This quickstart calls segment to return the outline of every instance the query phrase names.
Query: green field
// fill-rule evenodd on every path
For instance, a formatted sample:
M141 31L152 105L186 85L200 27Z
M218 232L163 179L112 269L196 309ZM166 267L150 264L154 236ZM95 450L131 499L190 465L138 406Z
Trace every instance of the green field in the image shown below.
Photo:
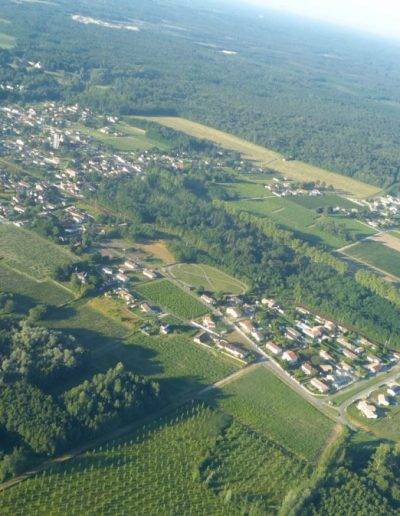
M294 202L306 208L314 210L318 208L331 207L339 207L347 209L357 208L359 206L355 203L354 203L346 198L333 193L320 196L294 196L290 199Z
M9 49L15 46L15 39L14 37L4 33L0 32L0 49Z
M223 357L220 353L206 350L193 342L190 336L175 334L168 336L145 336L130 324L123 324L99 311L99 301L94 300L84 303L78 302L71 306L55 312L46 323L50 327L67 331L75 336L92 354L84 375L89 377L96 373L105 371L121 361L131 371L160 381L164 395L173 397L180 393L196 391L229 375L239 369L236 361ZM60 387L61 391L76 384L76 379L71 378L66 385Z
M146 135L146 131L124 122L119 122L111 127L113 130L121 134L121 136L114 136L103 133L99 130L87 127L81 124L77 125L76 129L94 138L105 145L112 147L114 150L124 152L132 152L140 150L148 150L154 147L157 147L161 149L167 149L166 145L154 140L149 139Z
M57 267L71 264L79 259L67 249L57 245L33 232L10 225L1 224L0 227L0 256L7 264L20 271L28 274L37 279L44 279L52 275Z
M236 195L241 198L250 198L271 197L272 195L270 191L266 189L264 183L259 183L248 181L243 181L241 182L231 183L227 183L223 185L225 190Z
M223 410L229 413L258 432L267 436L306 460L315 461L321 452L334 426L333 422L288 387L272 373L261 366L255 370L222 388L220 396L219 405Z
M367 241L361 242L345 250L345 254L351 257L382 270L393 276L400 278L400 253L397 251L388 247L381 243L369 240Z
M37 304L45 304L57 306L67 303L73 299L73 294L66 289L62 287L50 280L37 281L22 273L16 271L4 264L0 263L0 291L14 293L18 310L26 311Z
M357 408L355 403L348 408L348 414L354 422L366 430L373 433L377 437L398 442L400 441L400 406L391 406L384 416L375 420L364 418Z
M278 153L235 136L200 124L186 119L175 117L146 117L147 119L186 133L195 137L211 140L222 147L242 153L243 157L247 159L253 160L262 166L266 166L286 176L296 180L303 181L318 180L332 186L337 190L348 192L358 198L365 198L376 194L380 191L377 187L358 181L346 176L328 171L321 168L297 161L283 161L283 157Z
M230 205L241 211L245 211L260 217L269 217L277 223L287 228L295 231L298 237L314 244L324 244L332 249L336 249L344 246L348 243L345 239L338 235L332 234L326 230L317 226L317 222L323 219L316 212L301 205L291 200L274 196L260 200L243 200L230 202ZM356 220L338 216L330 217L328 215L328 219L345 226L355 238L363 238L374 234L375 231Z
M197 318L208 313L208 309L193 296L188 294L166 279L162 279L144 283L135 287L138 292L146 299L179 317L186 319L190 319Z
M138 430L123 440L98 447L63 464L53 465L49 471L35 476L1 493L0 500L3 515L70 514L210 514L227 515L275 513L288 491L310 475L309 466L267 439L221 413L199 405L185 407L171 416L163 417Z
M220 292L226 294L232 294L237 295L244 292L247 288L244 283L211 266L203 264L177 264L168 269L174 278L184 283L189 286L197 288L202 287L207 291L216 292Z

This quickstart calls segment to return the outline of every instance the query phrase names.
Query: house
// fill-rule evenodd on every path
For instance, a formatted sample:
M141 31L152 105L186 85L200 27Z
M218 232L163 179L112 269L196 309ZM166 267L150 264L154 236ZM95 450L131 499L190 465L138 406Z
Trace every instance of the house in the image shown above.
M389 384L388 385L387 394L389 394L391 396L395 397L400 394L400 385L396 383L391 383Z
M331 373L333 370L333 366L329 364L321 364L319 367L322 372L326 374L327 373Z
M290 350L286 351L282 354L282 359L287 362L291 364L295 364L298 360L298 356L297 355L294 351Z
M348 372L348 373L353 371L353 367L346 363L347 362L341 361L339 365L342 370Z
M263 340L263 336L262 335L258 330L254 328L251 332L251 335L255 341L259 343Z
M215 299L210 296L206 294L202 294L200 297L200 298L204 303L212 305L215 304Z
M172 330L172 328L170 324L162 324L160 327L160 333L165 335L169 334Z
M277 305L276 301L273 299L263 298L261 301L261 303L265 306L266 306L270 309L272 309L276 307Z
M301 365L301 369L305 375L311 376L315 371L311 364L308 362L306 362Z
M378 404L381 406L389 406L390 404L389 399L388 401L384 394L379 394L378 397Z
M231 355L242 360L246 358L246 353L240 349L236 346L223 340L220 340L216 341L216 347L221 350L226 352Z
M140 304L140 310L145 313L153 313L154 311L153 307L148 303L146 302L144 302Z
M211 339L210 335L206 332L201 332L194 337L194 342L198 344L210 346L211 340Z
M291 340L298 340L302 337L301 333L294 329L294 328L288 327L290 328L287 328L285 333L285 337Z
M357 357L357 355L351 351L347 349L345 349L342 351L345 357L351 360L355 360Z
M121 282L124 283L128 282L129 280L128 276L121 272L120 272L116 275L116 279Z
M325 350L323 350L323 349L319 351L319 356L325 360L329 361L333 361L333 357Z
M373 404L369 404L366 400L362 400L358 402L357 407L364 416L365 417L369 419L377 419L376 408Z
M344 337L339 337L341 338L337 339L337 343L341 345L343 347L351 351L353 351L355 350L355 346L351 343Z
M322 381L315 378L313 379L312 379L310 383L312 386L313 387L321 393L324 394L328 392L329 391L329 387Z
M123 265L124 265L125 268L132 271L138 270L138 268L139 268L137 263L130 260L126 260Z
M236 319L241 317L241 312L238 308L234 307L228 307L226 310L226 315L231 318Z
M267 350L268 350L275 355L277 355L281 354L281 348L273 342L271 341L269 341L266 345Z
M255 329L253 325L250 320L243 320L245 321L240 321L239 324L240 328L245 332L249 334L251 334Z
M331 321L325 321L324 326L327 331L331 334L335 333L337 328L335 323L334 323Z
M159 276L158 275L156 271L145 268L142 272L143 275L150 279L155 279Z
M108 267L107 268L106 266L102 268L102 272L107 275L112 275L113 273L113 272L112 268Z
M209 329L215 329L216 325L215 321L214 321L210 315L205 315L202 320L203 326Z
M371 373L376 374L380 371L382 367L380 363L376 362L372 363L370 363L365 366L365 370L366 369L371 372Z

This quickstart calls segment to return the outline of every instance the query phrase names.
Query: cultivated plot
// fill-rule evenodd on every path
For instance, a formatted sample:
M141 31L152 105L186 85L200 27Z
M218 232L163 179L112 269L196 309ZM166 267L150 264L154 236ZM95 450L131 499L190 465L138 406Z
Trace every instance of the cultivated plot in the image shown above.
M345 254L365 264L370 265L395 277L400 279L400 252L395 250L380 242L370 240L366 240L348 248L345 250Z

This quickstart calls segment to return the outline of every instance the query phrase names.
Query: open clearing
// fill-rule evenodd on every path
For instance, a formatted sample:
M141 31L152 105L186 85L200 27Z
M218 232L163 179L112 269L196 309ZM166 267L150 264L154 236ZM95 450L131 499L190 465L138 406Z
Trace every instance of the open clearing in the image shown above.
M0 224L0 257L8 264L22 272L26 273L38 279L44 279L52 275L58 266L64 266L75 262L80 259L67 249L57 245L33 232L12 225Z
M162 279L143 283L136 286L136 290L146 299L167 310L179 317L186 319L190 319L197 318L208 313L208 309L199 301L195 297L188 294L178 287L166 279Z
M261 366L255 370L222 388L219 403L223 410L229 413L258 432L267 436L306 460L316 461L333 429L334 423L292 390L273 374Z
M400 252L396 251L393 249L382 243L370 239L356 244L346 249L345 254L361 262L372 266L378 269L386 272L390 275L400 279Z
M339 191L349 192L357 198L365 198L377 194L380 190L379 188L353 179L337 173L330 172L321 168L297 161L283 161L283 155L235 136L189 120L177 117L144 117L152 121L186 133L199 138L211 140L222 147L242 153L243 157L254 161L261 165L277 171L281 174L300 181L318 180L332 186Z
M15 46L15 39L14 37L4 33L0 32L0 48L3 49L9 49Z
M43 474L39 474L0 493L0 505L5 516L23 513L27 515L42 514L205 514L231 515L253 514L252 506L257 506L257 513L266 514L279 507L288 491L310 476L311 472L308 465L261 435L257 434L233 419L218 411L199 405L188 405L167 416L161 417L138 429L127 437L92 450L65 463L56 464Z
M238 295L246 291L247 287L244 283L213 267L203 264L177 264L169 268L169 273L176 279L184 283L185 285L197 288L203 288L207 291Z
M162 240L157 241L142 243L135 242L133 246L142 250L146 253L151 255L156 258L162 261L166 265L174 263L176 260L174 256L170 250L169 250L166 242Z

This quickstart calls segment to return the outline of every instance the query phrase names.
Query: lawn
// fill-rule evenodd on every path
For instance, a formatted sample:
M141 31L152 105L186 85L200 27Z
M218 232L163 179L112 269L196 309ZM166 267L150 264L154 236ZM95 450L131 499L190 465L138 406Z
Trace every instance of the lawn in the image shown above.
M206 291L219 292L226 294L232 294L237 295L246 291L247 287L244 283L232 277L220 270L205 264L177 264L168 269L175 279L181 281L187 285L196 288L203 287Z
M355 403L348 408L348 414L352 420L366 430L373 433L376 436L380 438L387 439L398 442L400 441L400 406L393 406L388 410L384 416L374 420L363 417L357 408Z
M345 250L345 254L351 257L382 270L393 276L400 278L400 253L378 242L369 240L367 241L361 242Z
M100 446L64 463L55 464L43 474L38 474L0 494L0 502L4 516L19 514L33 515L38 514L201 514L235 515L244 514L266 514L279 507L288 491L310 475L309 467L303 462L268 440L221 413L199 405L188 405L169 415L157 419L144 427L140 427L126 438Z
M196 137L210 140L223 147L229 149L242 153L243 157L253 160L262 166L265 166L293 179L303 181L318 180L332 186L337 190L348 192L358 198L365 198L377 194L380 190L379 188L356 180L352 178L325 170L321 168L297 161L283 161L283 157L278 153L235 136L192 121L176 117L146 117L147 119L186 133Z
M65 304L73 299L73 294L66 289L51 280L47 280L37 281L22 273L16 271L4 264L0 264L0 291L9 292L14 294L18 309L25 312L37 304L45 304L57 306Z
M225 189L229 192L234 194L242 198L250 198L271 197L271 192L265 188L264 184L260 183L253 182L247 181L241 181L243 182L227 183L223 185Z
M38 279L45 279L52 275L58 266L64 266L72 263L78 260L78 257L71 253L68 249L55 244L31 231L17 227L13 225L4 224L0 226L0 256L7 264L20 271L28 274Z
M261 366L255 370L243 376L222 388L219 403L220 408L229 413L258 432L277 442L300 457L309 461L316 461L324 446L334 426L334 422L329 419L292 390L272 373Z
M197 318L208 313L208 309L193 296L185 292L170 281L166 279L161 279L141 284L135 287L142 297L148 300L179 317L189 320L190 319Z

